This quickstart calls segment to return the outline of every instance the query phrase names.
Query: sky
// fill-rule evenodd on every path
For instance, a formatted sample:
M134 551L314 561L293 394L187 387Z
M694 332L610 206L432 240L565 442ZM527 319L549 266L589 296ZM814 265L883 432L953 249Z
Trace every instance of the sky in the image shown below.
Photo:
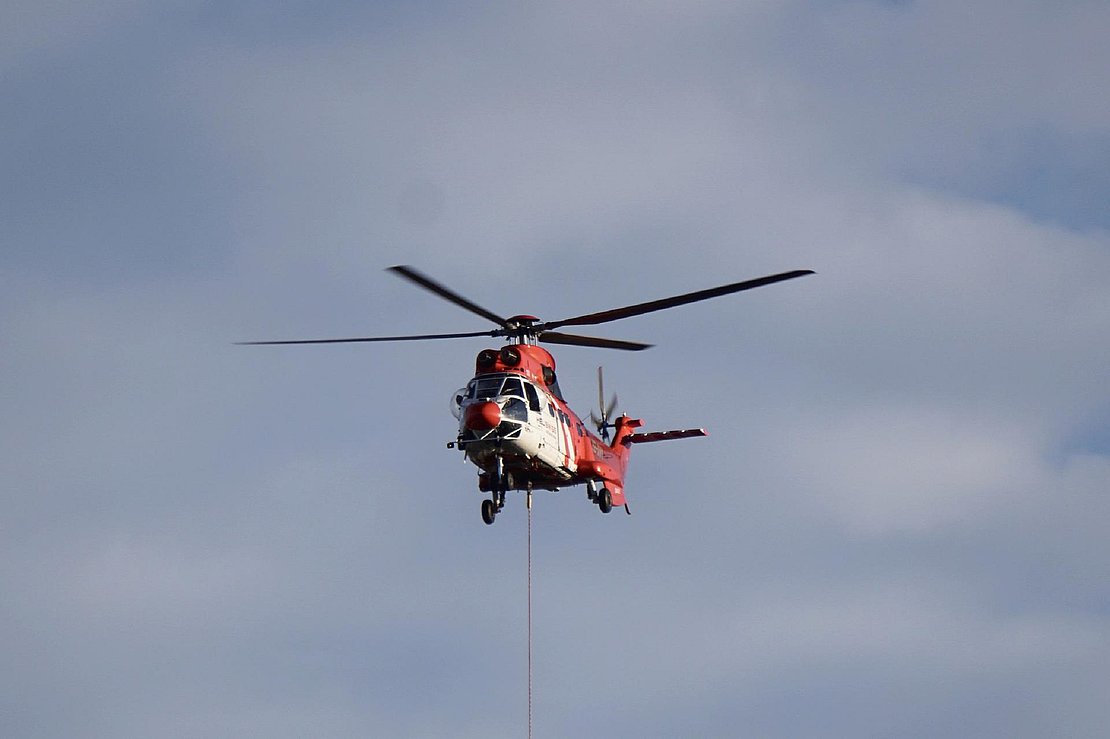
M456 433L448 399L469 380L484 340L244 348L233 341L485 330L481 320L383 271L410 263L495 313L557 319L788 270L815 269L806 278L596 328L592 334L656 344L640 354L554 346L563 392L582 416L596 403L595 368L647 430L705 426L709 437L636 448L626 483L633 515L599 513L579 487L535 494L532 521L533 723L535 737L1100 737L1110 721L1110 385L1110 96L1110 5L1096 0L435 2L11 1L0 12L0 733L7 737L519 737L527 734L527 518L516 494L491 528L481 522L474 468L446 445Z

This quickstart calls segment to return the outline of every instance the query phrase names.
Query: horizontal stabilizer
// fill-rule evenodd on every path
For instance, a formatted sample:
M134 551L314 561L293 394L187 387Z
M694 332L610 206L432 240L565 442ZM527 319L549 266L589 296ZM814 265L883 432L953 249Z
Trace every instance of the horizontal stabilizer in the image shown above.
M643 443L695 437L707 436L706 429L684 429L659 432L635 433L627 436L624 440L625 443Z

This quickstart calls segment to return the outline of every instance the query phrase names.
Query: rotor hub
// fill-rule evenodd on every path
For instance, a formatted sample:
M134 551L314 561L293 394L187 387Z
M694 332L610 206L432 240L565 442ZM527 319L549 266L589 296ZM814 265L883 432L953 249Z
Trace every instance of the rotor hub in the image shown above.
M536 344L538 340L539 330L537 331L538 317L527 315L517 315L506 319L504 329L500 332L511 341L515 340L529 344Z

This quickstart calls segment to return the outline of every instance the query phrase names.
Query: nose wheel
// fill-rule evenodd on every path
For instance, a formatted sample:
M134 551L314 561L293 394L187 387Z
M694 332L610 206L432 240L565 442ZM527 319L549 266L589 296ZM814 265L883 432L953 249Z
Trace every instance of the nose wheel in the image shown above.
M508 486L502 458L499 454L496 458L496 465L491 475L491 498L482 501L481 508L482 519L486 525L491 525L494 521L498 512L504 507L505 497Z
M482 500L481 509L482 518L485 524L491 525L494 521L498 512L504 507L505 499L505 490L500 488L494 490L490 499Z
M485 524L490 525L494 523L498 508L492 499L486 499L482 501L481 510L482 518Z

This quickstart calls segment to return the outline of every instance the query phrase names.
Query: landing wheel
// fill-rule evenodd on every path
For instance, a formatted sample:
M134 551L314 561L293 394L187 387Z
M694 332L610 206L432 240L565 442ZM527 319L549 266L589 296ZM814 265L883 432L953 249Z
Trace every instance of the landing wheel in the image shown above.
M488 499L482 500L481 508L482 518L485 524L489 525L493 524L497 513L497 508L492 500Z
M597 495L597 500L600 511L606 514L612 510L612 499L610 491L606 488L602 488Z

